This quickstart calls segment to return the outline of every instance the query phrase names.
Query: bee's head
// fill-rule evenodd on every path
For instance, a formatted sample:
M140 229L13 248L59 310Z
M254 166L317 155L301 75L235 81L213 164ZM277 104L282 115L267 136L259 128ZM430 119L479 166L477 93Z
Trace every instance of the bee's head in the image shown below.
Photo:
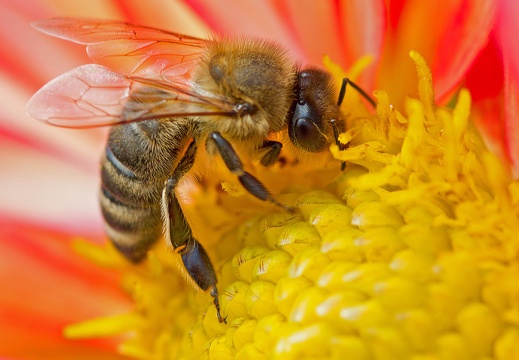
M296 147L309 152L320 152L326 149L333 138L333 133L332 120L335 121L339 129L343 129L344 125L340 111L331 75L321 70L315 69L308 69L299 72L294 92L296 96L288 113L287 117L289 138Z

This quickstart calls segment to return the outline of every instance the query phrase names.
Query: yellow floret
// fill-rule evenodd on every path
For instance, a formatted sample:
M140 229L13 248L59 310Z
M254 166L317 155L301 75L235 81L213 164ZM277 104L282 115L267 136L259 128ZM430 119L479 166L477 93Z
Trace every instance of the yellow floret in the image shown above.
M140 359L196 358L209 359L457 359L519 359L519 184L511 180L505 166L487 150L470 121L470 93L460 90L454 109L435 106L430 72L420 54L410 52L419 76L418 99L408 98L403 109L394 108L387 93L375 92L378 106L373 116L350 89L344 105L349 130L338 139L350 146L344 150L332 144L333 168L306 168L296 164L265 170L257 168L258 175L270 187L279 188L284 202L294 204L299 213L290 214L253 200L226 182L225 187L234 197L213 188L193 190L189 220L204 225L204 216L213 209L219 215L211 220L212 229L199 231L198 237L207 248L218 270L222 314L227 317L227 324L220 324L210 297L186 285L177 267L178 258L160 246L151 253L147 263L137 268L126 267L116 260L117 256L111 249L103 256L82 246L82 251L104 265L122 269L127 273L124 286L135 299L134 313L70 326L64 333L70 337L106 335L125 330L135 335L120 346L121 353ZM338 78L345 75L327 59L327 65ZM338 161L348 161L346 170L340 174Z

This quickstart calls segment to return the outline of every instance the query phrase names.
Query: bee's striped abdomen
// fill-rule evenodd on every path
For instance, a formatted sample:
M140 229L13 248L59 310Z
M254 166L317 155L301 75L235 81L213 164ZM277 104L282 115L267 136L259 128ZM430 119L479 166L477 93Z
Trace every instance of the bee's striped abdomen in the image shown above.
M105 221L105 227L107 235L119 251L132 261L137 262L143 259L151 245L161 236L160 198L157 198L155 186L151 186L139 180L134 173L121 163L113 154L108 143L102 163L100 201L102 211Z
M180 121L170 122L150 121L141 122L112 127L101 165L101 180L100 203L105 222L106 233L117 249L129 259L135 262L142 260L153 243L161 237L163 225L161 214L161 197L165 182L175 167L189 133L189 127Z

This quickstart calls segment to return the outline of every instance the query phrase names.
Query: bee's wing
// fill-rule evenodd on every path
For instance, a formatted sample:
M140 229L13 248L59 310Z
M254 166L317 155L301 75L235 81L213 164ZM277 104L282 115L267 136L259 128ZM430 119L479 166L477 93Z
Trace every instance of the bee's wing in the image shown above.
M100 65L88 64L76 68L56 78L48 83L33 96L27 106L27 112L35 118L53 125L65 127L80 128L119 124L153 119L170 118L185 116L206 116L211 115L232 116L237 114L236 105L223 98L219 98L211 94L205 93L189 81L172 83L168 81L163 82L156 80L122 75Z
M45 33L63 39L82 44L87 45L87 53L94 62L105 66L117 72L125 75L161 79L167 81L180 76L188 78L193 67L198 61L208 41L189 36L152 28L114 21L71 18L53 18L34 22L32 26Z

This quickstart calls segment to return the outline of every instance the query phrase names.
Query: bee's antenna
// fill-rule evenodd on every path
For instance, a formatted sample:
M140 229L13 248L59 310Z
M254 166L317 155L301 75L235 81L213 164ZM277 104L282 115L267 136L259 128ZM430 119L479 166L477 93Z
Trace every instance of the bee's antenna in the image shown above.
M376 102L361 88L352 81L347 78L344 78L342 82L342 83L337 104L339 106L341 105L344 99L346 91L346 88L348 84L360 93L375 109L376 107Z

